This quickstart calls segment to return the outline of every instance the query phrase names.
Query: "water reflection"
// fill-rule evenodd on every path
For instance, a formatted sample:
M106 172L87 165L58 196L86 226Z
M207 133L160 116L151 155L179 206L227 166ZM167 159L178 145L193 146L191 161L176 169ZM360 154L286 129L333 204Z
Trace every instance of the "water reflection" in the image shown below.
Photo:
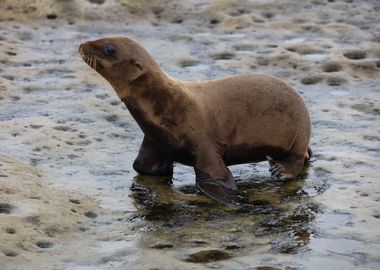
M301 178L285 182L275 181L263 176L255 179L249 179L238 182L239 189L245 194L246 198L244 206L236 209L221 205L197 193L195 185L185 185L178 187L172 187L170 179L146 176L136 176L131 189L135 205L139 210L139 216L146 221L150 229L143 236L143 243L155 243L155 247L159 246L172 247L186 252L190 249L198 248L197 252L201 251L210 251L212 256L198 262L205 262L212 261L212 258L227 258L242 250L251 251L260 246L267 246L272 252L287 253L296 253L307 247L313 234L313 221L320 208L313 200L313 196L319 193L320 183L309 178L306 172ZM222 250L229 253L225 256L214 256L215 250ZM184 259L190 261L193 255ZM207 252L201 252L201 254L210 254Z

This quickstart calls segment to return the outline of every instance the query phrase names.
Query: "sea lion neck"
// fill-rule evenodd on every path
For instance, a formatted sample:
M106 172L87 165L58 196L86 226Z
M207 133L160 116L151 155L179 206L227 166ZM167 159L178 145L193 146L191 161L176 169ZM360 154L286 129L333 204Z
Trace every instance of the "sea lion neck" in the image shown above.
M148 72L136 79L129 84L128 94L122 100L125 104L130 112L145 134L151 134L149 138L154 138L158 136L166 130L170 130L182 121L181 119L183 112L193 105L194 105L192 101L188 96L189 94L186 90L183 83L172 78L159 69Z
M143 92L147 91L148 89L155 88L160 88L160 89L164 88L168 85L170 85L177 81L177 80L171 78L158 66L154 67L156 68L151 68L145 71L141 75L130 82L128 83L128 87L130 91L129 95L133 96L140 95L142 91Z
M182 82L172 78L160 69L155 69L146 72L137 78L128 85L127 95L126 95L120 99L126 104L132 100L138 104L141 111L151 119L155 119L160 122L163 119L173 119L178 118L176 114L178 110L183 110L184 108L177 105L189 100L189 94Z

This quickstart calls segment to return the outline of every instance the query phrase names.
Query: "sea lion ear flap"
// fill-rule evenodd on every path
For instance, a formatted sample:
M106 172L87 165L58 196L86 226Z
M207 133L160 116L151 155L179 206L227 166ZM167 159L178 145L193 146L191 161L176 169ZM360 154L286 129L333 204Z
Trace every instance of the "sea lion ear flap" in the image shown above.
M141 77L145 73L143 67L139 64L140 63L136 60L133 59L128 62L135 68L132 68L129 72L129 76L130 82L134 81Z
M139 64L137 60L134 59L130 60L130 62L131 64L136 66L140 71L143 71L143 69L141 65Z

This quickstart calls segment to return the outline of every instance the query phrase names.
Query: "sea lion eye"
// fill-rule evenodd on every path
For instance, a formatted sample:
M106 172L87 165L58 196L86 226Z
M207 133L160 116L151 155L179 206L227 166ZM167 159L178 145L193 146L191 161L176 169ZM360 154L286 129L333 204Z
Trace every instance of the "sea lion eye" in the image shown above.
M115 46L110 45L106 45L105 47L104 45L104 50L107 55L111 57L115 57L116 53L116 51L114 47Z

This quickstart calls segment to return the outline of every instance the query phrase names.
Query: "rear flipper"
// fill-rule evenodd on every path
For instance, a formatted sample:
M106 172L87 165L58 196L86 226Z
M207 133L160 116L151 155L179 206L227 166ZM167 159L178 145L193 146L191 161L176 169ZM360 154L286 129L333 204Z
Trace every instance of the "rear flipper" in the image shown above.
M289 156L276 160L269 156L267 156L268 161L270 166L269 170L271 173L272 178L279 180L287 180L292 179L299 175L302 171L305 161L305 156L289 155Z
M310 147L309 146L305 155L305 159L304 164L306 165L310 164L311 160L311 158L313 155L313 153Z

